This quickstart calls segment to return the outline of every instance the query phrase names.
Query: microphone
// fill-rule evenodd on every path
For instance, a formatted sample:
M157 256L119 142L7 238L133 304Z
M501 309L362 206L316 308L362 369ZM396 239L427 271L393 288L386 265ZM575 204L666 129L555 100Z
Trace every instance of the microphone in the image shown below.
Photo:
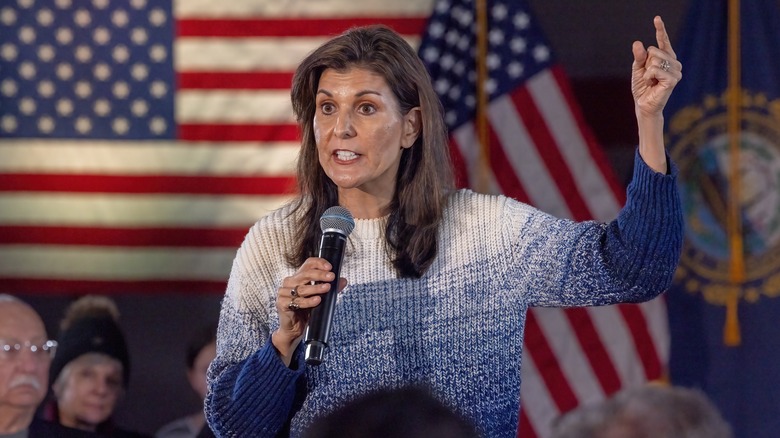
M346 208L335 206L327 209L321 217L320 222L322 233L318 256L328 261L332 266L332 271L335 275L334 280L330 282L331 287L329 291L321 296L322 300L319 305L312 309L304 335L305 355L305 363L317 366L322 363L328 343L337 298L341 264L343 260L347 237L353 231L355 224L351 213Z

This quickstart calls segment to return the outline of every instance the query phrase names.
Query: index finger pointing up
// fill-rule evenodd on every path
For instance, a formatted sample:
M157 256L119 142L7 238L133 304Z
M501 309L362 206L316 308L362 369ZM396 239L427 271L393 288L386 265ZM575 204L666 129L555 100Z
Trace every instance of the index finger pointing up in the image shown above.
M676 60L676 55L671 45L670 39L664 23L660 16L654 16L654 24L656 31L656 36L658 48L668 53Z

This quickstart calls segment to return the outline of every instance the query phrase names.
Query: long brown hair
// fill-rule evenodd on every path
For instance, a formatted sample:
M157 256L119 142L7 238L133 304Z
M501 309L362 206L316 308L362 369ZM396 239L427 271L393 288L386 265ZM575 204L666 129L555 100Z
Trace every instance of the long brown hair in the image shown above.
M302 135L302 143L297 165L297 179L300 196L294 203L294 211L302 210L302 214L295 214L297 243L287 255L287 262L296 268L315 253L321 233L318 220L326 209L338 203L338 189L325 173L319 163L313 129L313 120L316 109L316 94L321 75L325 69L344 71L353 67L363 68L383 76L399 103L400 113L405 114L414 107L420 107L422 123L420 134L413 145L403 151L396 181L396 190L388 209L389 216L385 233L386 248L400 277L420 278L432 263L438 251L437 234L447 196L454 189L454 178L449 154L447 132L442 108L425 67L413 49L397 33L385 26L378 25L352 29L322 45L303 60L294 74L291 94L292 104Z

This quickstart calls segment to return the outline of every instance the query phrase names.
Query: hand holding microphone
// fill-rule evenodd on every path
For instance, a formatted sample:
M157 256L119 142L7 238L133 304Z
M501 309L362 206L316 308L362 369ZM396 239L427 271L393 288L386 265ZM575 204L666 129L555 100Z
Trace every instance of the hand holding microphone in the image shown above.
M346 244L347 238L354 228L354 221L350 212L342 207L336 206L328 209L322 216L320 222L322 233L318 256L330 262L335 278L330 283L330 290L322 296L322 302L312 310L304 336L305 350L305 362L311 365L319 365L323 360L328 343L332 325L338 291L337 287Z
M290 364L292 354L305 331L304 341L306 346L305 359L309 364L318 365L322 362L328 344L338 291L346 287L346 280L339 277L347 238L354 227L354 221L350 212L342 207L331 207L321 216L320 223L322 234L318 256L307 259L295 274L285 279L278 292L276 305L280 321L279 329L272 336L272 341L286 365Z

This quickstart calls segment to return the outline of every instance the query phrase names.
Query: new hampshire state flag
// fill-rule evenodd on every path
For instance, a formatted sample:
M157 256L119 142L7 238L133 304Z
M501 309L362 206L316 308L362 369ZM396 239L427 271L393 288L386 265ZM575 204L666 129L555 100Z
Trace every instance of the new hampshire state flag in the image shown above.
M780 16L776 0L741 0L739 37L730 40L738 44L739 63L729 64L729 5L727 0L693 0L676 47L684 68L684 78L675 91L667 107L667 144L680 169L679 183L685 211L686 241L675 286L668 294L671 331L670 377L673 383L701 388L711 397L733 428L735 437L780 437L780 261ZM731 263L730 242L740 241L744 249L738 253L744 261L743 280L734 282L730 272ZM741 74L738 110L729 112L727 91L730 74ZM735 155L730 149L728 130L730 113L736 130ZM736 324L726 324L727 309L736 310ZM737 204L737 215L729 222L729 206ZM731 199L728 192L736 183L740 196ZM732 335L732 342L726 342L725 334Z

